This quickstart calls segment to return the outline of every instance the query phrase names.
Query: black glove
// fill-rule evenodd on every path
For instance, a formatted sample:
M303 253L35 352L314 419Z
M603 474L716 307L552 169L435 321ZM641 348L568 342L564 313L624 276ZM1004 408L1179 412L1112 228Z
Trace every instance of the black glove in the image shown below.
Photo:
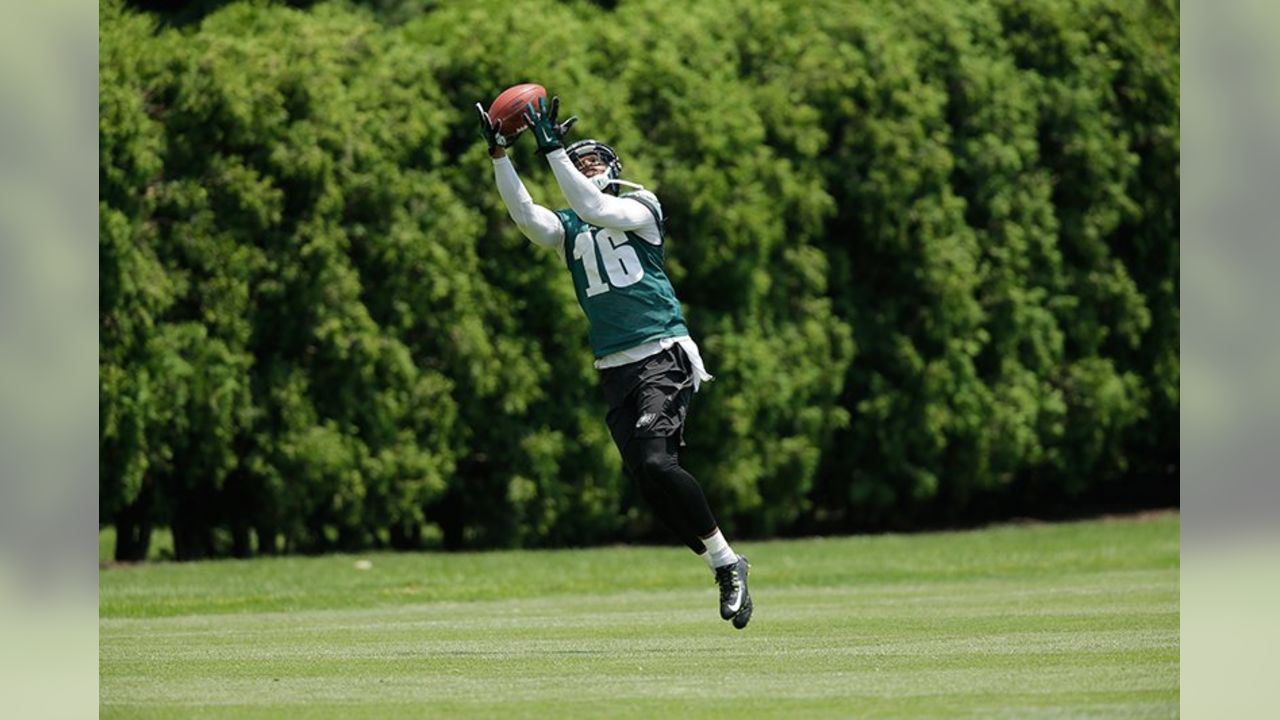
M499 132L499 123L492 120L481 104L477 102L476 109L479 116L480 132L487 142L491 152L496 148L507 148L518 137L519 133L512 137L508 137Z
M547 110L545 98L539 98L538 103L539 107L535 109L532 103L527 106L524 115L529 127L533 130L539 154L544 154L563 147L563 139L573 124L577 122L577 116L572 116L563 123L557 125L557 120L559 105L558 97L552 97L550 111Z

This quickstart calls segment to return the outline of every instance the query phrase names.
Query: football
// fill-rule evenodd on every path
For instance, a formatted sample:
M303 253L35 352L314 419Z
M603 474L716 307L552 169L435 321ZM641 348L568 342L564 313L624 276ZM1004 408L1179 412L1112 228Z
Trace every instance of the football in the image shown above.
M532 103L536 108L538 99L547 97L545 88L535 83L524 83L508 88L496 97L488 109L489 118L501 124L499 130L503 135L512 136L525 128L527 124L523 114L528 104Z

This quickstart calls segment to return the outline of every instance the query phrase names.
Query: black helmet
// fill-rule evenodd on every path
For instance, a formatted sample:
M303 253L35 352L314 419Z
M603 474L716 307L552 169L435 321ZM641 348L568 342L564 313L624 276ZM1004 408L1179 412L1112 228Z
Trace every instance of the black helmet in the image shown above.
M576 167L581 159L587 156L595 155L606 164L606 171L589 179L602 191L609 192L617 179L621 176L622 164L616 153L610 146L593 139L584 139L572 143L566 150L567 155Z

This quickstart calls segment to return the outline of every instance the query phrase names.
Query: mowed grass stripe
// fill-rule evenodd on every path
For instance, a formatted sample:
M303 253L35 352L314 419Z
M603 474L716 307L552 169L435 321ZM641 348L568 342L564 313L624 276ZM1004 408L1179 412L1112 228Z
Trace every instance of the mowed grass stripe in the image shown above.
M765 543L750 548L758 616L746 632L735 633L715 615L715 594L703 571L690 576L684 554L665 548L529 553L529 572L564 561L578 572L609 574L580 562L580 555L642 557L675 577L653 578L653 585L684 584L686 588L565 594L559 581L548 595L537 595L537 581L513 582L513 598L404 604L350 593L346 607L281 611L269 595L256 611L231 613L176 593L193 612L178 615L169 601L149 602L136 586L114 598L139 597L152 616L119 605L120 613L100 620L102 717L551 717L725 716L727 707L740 707L747 717L846 716L909 717L1169 717L1177 714L1178 676L1177 516L1169 515L1143 522L1093 522L948 535L962 544L973 535L996 534L968 544L994 554L996 572L971 558L963 573L944 572L932 582L921 568L937 566L938 535L893 539L891 543L858 543L859 539ZM832 564L832 550L892 548L899 574L835 585L805 569ZM1060 575L1040 572L1042 557L1022 564L1023 572L1008 570L1010 556L1032 557L1028 544L1074 559ZM1087 546L1099 535L1131 542L1131 555L1063 548L1064 530ZM386 559L431 565L437 556L374 557L375 573ZM145 585L149 574L125 569L103 572ZM200 569L229 573L252 563L208 563ZM928 558L911 563L912 539L919 539ZM161 573L162 587L172 594L174 579Z
M373 571L353 571L354 555L177 564L161 563L105 570L100 578L100 612L103 617L181 615L203 612L237 612L267 610L337 609L354 605L488 600L633 591L682 590L708 582L705 570L678 548L613 547L587 550L440 554L368 554L359 557L373 561ZM1168 514L1139 522L1102 521L909 536L894 535L738 544L739 550L749 555L762 586L849 587L988 578L1054 579L1070 573L1178 568L1177 515Z

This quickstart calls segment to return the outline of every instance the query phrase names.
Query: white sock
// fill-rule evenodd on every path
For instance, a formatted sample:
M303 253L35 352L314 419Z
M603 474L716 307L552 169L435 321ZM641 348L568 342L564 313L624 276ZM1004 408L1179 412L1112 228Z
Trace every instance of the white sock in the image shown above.
M715 569L736 562L737 556L727 542L718 527L711 536L702 540L708 550L701 555L711 569Z

